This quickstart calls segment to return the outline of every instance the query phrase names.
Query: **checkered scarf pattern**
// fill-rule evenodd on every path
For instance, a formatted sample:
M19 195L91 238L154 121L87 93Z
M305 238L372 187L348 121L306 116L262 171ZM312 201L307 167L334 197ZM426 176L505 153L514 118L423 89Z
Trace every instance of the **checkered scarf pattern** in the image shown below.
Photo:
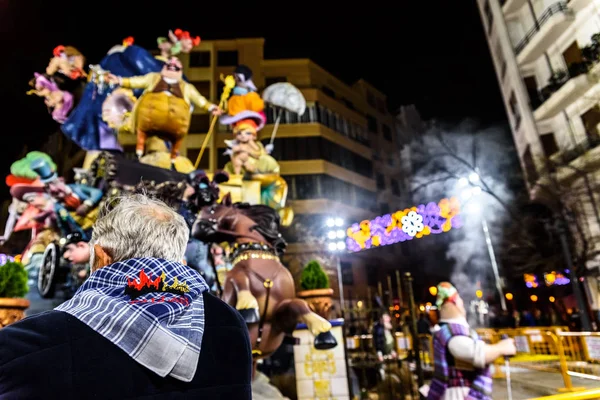
M199 358L205 323L203 297L203 292L209 289L207 284L197 272L180 263L153 258L137 258L111 264L94 272L79 289L72 299L58 306L55 310L69 313L112 342L139 363L162 377L169 375L181 381L190 382L195 374ZM139 279L141 270L151 278L155 279L165 273L165 282L172 283L175 277L181 282L186 282L190 291L182 295L165 292L153 292L142 295L133 300L124 292L128 282Z

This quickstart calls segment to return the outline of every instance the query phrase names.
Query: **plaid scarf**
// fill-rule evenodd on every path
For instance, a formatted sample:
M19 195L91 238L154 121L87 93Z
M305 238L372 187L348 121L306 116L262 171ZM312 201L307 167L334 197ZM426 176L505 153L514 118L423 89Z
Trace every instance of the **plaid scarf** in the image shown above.
M78 290L72 299L58 306L55 310L69 313L112 342L139 363L162 377L169 375L179 380L187 382L192 380L196 372L204 329L204 306L202 293L208 289L207 284L197 272L182 264L155 258L139 258L114 263L95 271Z

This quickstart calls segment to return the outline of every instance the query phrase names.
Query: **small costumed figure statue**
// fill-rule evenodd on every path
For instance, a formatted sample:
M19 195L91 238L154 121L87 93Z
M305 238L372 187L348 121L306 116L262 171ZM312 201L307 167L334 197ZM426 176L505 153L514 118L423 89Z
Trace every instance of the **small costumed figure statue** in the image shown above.
M440 311L440 321L433 339L435 368L430 388L424 386L420 391L427 392L427 400L483 399L491 400L492 390L492 382L490 366L497 358L516 354L516 347L513 339L505 339L493 345L487 344L469 326L466 319L466 311L463 300L454 286L447 282L442 282L437 287L438 291L436 304Z
M237 122L234 126L233 131L236 140L226 140L225 142L229 149L225 153L231 155L231 162L227 163L225 167L226 172L237 175L242 174L279 174L279 166L275 159L268 154L261 142L257 140L257 134L258 126L254 119L246 119Z

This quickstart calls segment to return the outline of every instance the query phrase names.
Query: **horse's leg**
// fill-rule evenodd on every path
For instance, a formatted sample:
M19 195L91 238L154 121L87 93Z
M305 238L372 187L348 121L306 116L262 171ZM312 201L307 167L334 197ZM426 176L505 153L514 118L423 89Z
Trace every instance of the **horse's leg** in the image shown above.
M321 350L331 349L337 345L337 341L330 332L332 327L331 323L325 319L310 310L310 308L304 300L297 298L282 301L278 307L275 314L276 321L281 321L280 324L285 325L294 324L299 319L306 324L310 332L315 336L314 343L315 348Z
M258 301L250 291L250 283L249 278L243 270L234 267L228 274L225 284L226 288L229 285L233 286L235 292L236 300L235 307L240 313L247 324L256 323L260 320ZM230 301L233 294L229 294L227 298L224 296L223 300L227 302L228 300Z
M145 147L145 143L147 138L147 136L146 132L140 129L137 129L137 134L136 151L136 155L140 158L143 156Z

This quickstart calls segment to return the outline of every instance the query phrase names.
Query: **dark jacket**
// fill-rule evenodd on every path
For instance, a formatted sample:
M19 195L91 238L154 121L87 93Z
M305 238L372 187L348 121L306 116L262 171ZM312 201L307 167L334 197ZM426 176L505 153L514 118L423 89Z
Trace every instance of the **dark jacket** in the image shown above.
M204 293L205 326L197 372L189 384L170 377L162 378L139 364L118 347L69 314L57 311L50 311L30 317L0 330L0 399L6 400L37 399L100 399L104 400L113 399L251 399L252 359L248 331L244 321L235 310L213 295Z

